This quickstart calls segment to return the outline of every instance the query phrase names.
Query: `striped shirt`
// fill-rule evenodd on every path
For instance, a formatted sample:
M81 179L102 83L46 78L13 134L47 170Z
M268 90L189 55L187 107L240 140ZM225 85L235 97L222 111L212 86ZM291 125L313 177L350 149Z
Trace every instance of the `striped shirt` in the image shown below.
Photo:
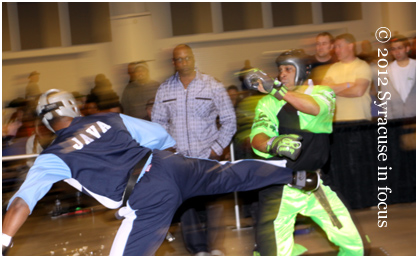
M227 147L236 131L236 118L234 109L230 99L223 85L211 76L196 71L196 76L186 89L183 86L177 73L161 84L157 92L155 101L152 112L152 121L161 124L177 142L177 151L182 154L188 156L202 158L209 158L212 149L216 154L221 155L225 147ZM218 130L217 121L218 115L220 127Z

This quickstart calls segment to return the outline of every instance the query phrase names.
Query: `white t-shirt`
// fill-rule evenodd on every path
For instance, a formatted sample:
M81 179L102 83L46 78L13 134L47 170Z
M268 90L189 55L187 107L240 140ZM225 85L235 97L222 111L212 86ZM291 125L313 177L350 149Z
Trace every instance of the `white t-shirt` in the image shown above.
M409 64L405 67L400 67L396 60L389 65L389 69L391 70L390 76L391 74L392 84L397 91L401 97L402 101L405 102L415 82L416 74L416 60L412 59L409 59Z

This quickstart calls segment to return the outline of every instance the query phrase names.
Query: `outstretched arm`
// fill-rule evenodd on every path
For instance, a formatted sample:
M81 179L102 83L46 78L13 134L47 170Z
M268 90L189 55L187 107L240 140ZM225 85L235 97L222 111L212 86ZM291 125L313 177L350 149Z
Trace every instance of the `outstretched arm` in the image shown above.
M59 158L53 154L41 154L35 161L34 165L32 166L27 175L25 181L17 192L13 196L9 202L8 209L4 217L2 231L3 233L2 238L3 252L5 252L5 247L10 247L9 239L14 236L21 227L31 213L36 204L50 189L54 183L71 177L71 172L68 166Z

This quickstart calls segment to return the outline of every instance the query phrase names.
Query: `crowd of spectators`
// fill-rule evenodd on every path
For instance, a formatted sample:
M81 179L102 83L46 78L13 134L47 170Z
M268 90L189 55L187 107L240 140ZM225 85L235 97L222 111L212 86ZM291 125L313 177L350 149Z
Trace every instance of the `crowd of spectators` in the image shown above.
M377 61L379 57L377 51L372 49L372 44L368 40L358 41L351 34L347 33L335 37L326 31L317 35L315 39L315 52L311 57L311 72L308 79L312 79L314 85L325 85L331 87L337 95L337 106L334 121L370 120L377 115L373 101L379 102L378 91L390 91L391 98L388 104L388 118L392 119L410 117L415 117L415 100L416 76L415 69L416 65L414 57L415 50L414 39L409 39L401 35L394 36L388 43L387 47L391 52L386 58L391 61L388 67L388 85L379 85ZM128 84L124 87L121 98L116 94L109 79L103 74L96 75L93 87L88 94L84 95L74 91L75 96L79 102L80 109L86 115L104 110L114 109L131 116L151 120L150 112L151 100L156 98L160 83L152 79L147 61L132 62L127 65L129 78ZM24 96L11 101L3 110L3 143L10 144L12 139L31 136L35 131L35 113L36 99L41 92L39 86L40 72L34 71L29 74ZM250 92L242 82L246 71L253 68L249 59L245 61L239 77L239 86L230 85L227 90L234 108L237 109L240 102L247 97L255 94ZM212 146L219 155L225 146ZM356 54L357 44L362 51ZM174 66L179 65L178 61L173 61ZM205 105L194 111L204 109ZM185 63L192 63L188 59Z

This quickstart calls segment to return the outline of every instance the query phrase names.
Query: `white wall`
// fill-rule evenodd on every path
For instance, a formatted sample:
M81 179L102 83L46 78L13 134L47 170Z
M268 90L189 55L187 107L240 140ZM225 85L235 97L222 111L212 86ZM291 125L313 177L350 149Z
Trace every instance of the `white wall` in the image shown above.
M312 52L313 37L319 32L328 31L335 35L347 32L351 33L360 41L366 39L373 41L375 30L381 26L391 26L400 33L406 32L415 34L415 13L399 3L386 3L390 8L383 8L382 3L363 3L363 20L359 21L343 22L323 24L319 23L303 26L297 26L278 28L270 28L232 32L219 32L197 35L172 37L171 26L170 8L169 3L111 3L112 27L122 26L125 21L132 23L146 17L146 22L134 26L130 23L112 34L117 37L112 43L108 43L40 50L3 52L2 83L3 87L2 92L3 107L11 100L17 97L23 97L28 74L35 69L41 73L39 85L42 91L52 88L60 88L70 91L78 91L87 94L93 86L94 78L98 73L103 73L110 79L116 92L120 95L128 79L125 62L149 58L156 60L149 63L151 75L156 80L161 82L173 73L173 68L171 62L171 51L174 46L181 43L189 44L193 49L196 57L196 63L201 71L212 75L223 82L225 86L232 84L239 85L239 81L233 74L243 67L245 58L251 60L252 66L262 68L272 75L276 75L274 61L280 50L291 48L305 48L308 52ZM138 34L138 26L144 26L144 30L154 35ZM219 18L220 12L214 12L215 19ZM141 43L140 37L147 37ZM134 37L130 37L129 33L135 33ZM212 3L216 8L217 3Z

